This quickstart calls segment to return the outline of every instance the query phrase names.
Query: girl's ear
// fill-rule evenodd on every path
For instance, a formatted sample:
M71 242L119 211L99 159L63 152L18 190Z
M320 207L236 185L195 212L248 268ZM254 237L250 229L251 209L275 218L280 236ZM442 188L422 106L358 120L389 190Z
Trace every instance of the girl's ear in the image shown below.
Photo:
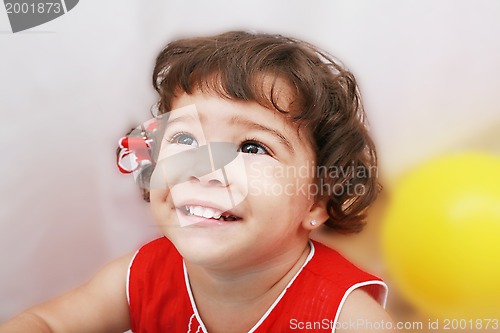
M302 222L303 226L306 230L313 230L319 227L328 220L329 216L327 212L326 205L326 200L319 200L312 205L308 213L305 218Z

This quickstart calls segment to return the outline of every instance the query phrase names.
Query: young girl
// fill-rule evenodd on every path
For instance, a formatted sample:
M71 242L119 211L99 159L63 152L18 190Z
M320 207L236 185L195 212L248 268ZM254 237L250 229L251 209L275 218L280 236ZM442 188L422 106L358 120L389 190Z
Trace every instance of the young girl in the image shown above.
M1 327L0 332L122 332L130 329L134 332L281 332L300 331L323 332L393 332L394 325L382 307L386 296L386 286L381 280L357 268L333 250L309 239L310 232L324 224L342 233L359 232L363 225L364 213L375 198L378 190L376 177L370 172L376 165L375 149L364 124L364 115L354 77L326 54L304 42L277 35L231 32L215 36L186 39L170 43L158 56L152 82L159 95L156 118L120 141L118 165L123 172L133 172L142 188L158 225L165 236L142 247L138 252L111 263L85 285L57 299L26 311Z

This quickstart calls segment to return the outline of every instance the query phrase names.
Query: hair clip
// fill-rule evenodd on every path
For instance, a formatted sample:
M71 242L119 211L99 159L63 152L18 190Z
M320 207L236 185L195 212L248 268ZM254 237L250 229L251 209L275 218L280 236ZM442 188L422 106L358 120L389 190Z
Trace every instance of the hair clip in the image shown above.
M136 172L140 173L143 168L154 163L151 150L152 150L153 139L151 139L151 135L158 127L158 123L157 119L153 119L130 131L126 136L121 138L118 142L117 161L117 166L121 173L125 174L136 173Z
M141 164L147 163L151 163L151 156L150 152L151 146L151 140L146 137L122 137L119 141L119 152L117 158L117 165L121 173L127 174L131 173L135 171L139 168Z

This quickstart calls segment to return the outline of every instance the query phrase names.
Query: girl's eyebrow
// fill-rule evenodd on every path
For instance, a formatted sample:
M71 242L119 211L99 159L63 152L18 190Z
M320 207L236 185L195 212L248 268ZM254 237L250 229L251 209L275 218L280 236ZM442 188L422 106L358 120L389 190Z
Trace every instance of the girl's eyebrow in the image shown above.
M171 118L173 117L169 117L167 120L167 126L177 122L193 121L197 121L197 119L193 116L188 114L184 114L177 117Z
M274 136L278 138L278 139L287 149L290 153L294 153L295 150L289 140L280 132L275 129L266 126L262 124L256 123L249 119L243 118L239 116L235 116L230 119L230 123L233 124L241 125L245 127L258 130L267 132Z

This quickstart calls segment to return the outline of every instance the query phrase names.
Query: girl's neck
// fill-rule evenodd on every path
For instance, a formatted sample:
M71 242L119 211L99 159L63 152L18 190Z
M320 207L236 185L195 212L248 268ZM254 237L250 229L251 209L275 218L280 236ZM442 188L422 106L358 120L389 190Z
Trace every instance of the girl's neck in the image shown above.
M237 307L248 305L255 305L264 299L264 303L268 303L266 300L272 299L271 305L282 291L301 268L306 260L310 252L310 247L308 242L304 247L291 250L265 262L260 263L259 267L253 267L245 271L233 272L222 272L209 269L186 263L188 273L192 292L198 307L203 307L204 302L222 306Z
M218 332L218 321L229 320L226 318L233 318L246 329L250 329L264 314L275 301L304 264L310 252L310 247L308 243L300 249L296 247L285 253L262 263L257 267L253 267L245 272L226 272L216 271L186 263L193 296L200 315L211 332ZM246 318L237 318L240 313ZM243 321L247 321L246 325Z
M289 282L300 269L306 260L310 250L310 245L307 243L301 248L296 247L286 252L269 259L261 262L257 265L236 271L224 271L190 264L186 262L187 269L191 286L193 293L200 294L215 299L219 298L225 302L230 301L242 302L246 300L251 301L266 293L270 289L281 281Z

